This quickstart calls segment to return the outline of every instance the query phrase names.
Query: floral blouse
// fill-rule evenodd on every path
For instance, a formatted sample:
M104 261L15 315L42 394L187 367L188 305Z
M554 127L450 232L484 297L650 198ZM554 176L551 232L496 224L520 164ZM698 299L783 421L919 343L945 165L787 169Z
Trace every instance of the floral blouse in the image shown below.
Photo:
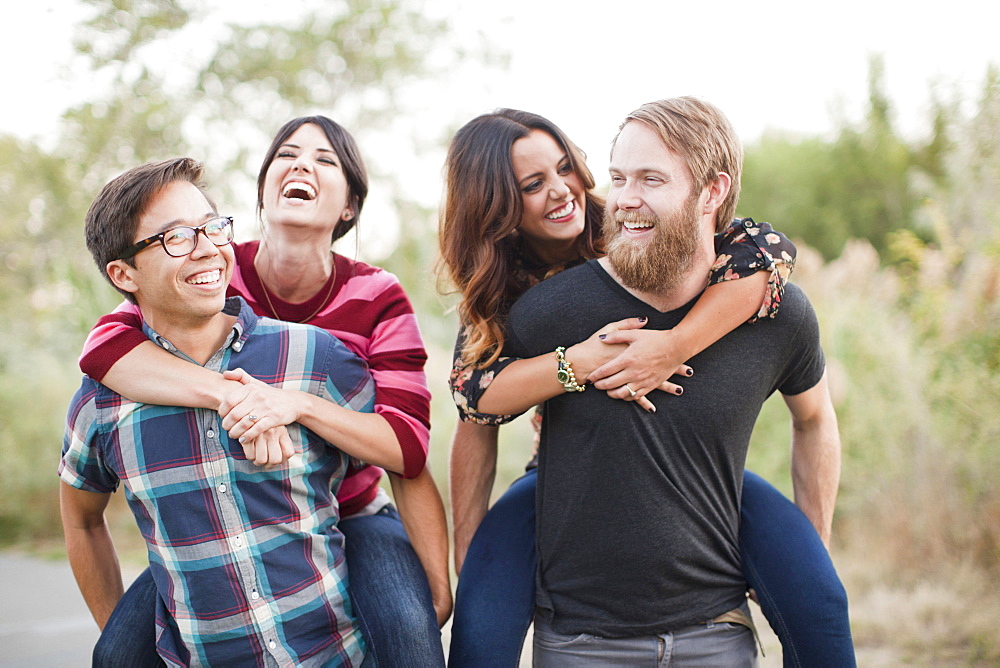
M750 218L735 219L728 229L716 235L716 248L718 255L709 275L709 285L744 278L762 270L770 271L768 287L759 311L749 322L754 322L763 317L774 317L778 311L787 279L794 266L797 251L793 243L767 223L757 223ZM476 409L479 399L498 373L518 358L501 357L488 367L480 368L462 364L460 353L464 345L464 335L460 330L456 344L453 368L450 377L451 392L462 420L489 426L497 426L513 420L517 416L480 413ZM517 257L514 273L516 279L526 290L545 278L544 268L531 265L529 258ZM533 418L536 427L540 425L541 415L540 406ZM582 259L573 264L583 263ZM569 268L572 264L559 269Z

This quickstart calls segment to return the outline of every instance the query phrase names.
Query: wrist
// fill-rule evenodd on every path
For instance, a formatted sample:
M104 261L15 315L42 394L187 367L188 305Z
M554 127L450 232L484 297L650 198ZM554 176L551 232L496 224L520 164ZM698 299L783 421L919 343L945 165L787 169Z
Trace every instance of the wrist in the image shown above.
M566 355L566 349L561 346L556 348L555 352L556 364L556 378L566 392L581 392L585 390L585 380L579 383L571 363Z

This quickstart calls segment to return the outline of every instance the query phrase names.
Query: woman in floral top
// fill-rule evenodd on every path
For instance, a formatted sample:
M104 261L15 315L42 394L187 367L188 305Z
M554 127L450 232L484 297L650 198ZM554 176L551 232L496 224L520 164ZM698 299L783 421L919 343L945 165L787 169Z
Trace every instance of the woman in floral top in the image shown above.
M443 268L463 297L458 307L462 322L450 384L461 418L453 439L450 467L456 570L459 574L449 658L450 666L516 666L534 608L534 463L487 512L496 469L497 427L510 420L525 385L556 372L552 354L524 360L503 357L503 322L512 304L525 290L557 272L603 254L600 230L604 206L580 150L550 121L529 112L503 109L471 120L455 135L447 158L447 193L441 216L440 242ZM708 287L681 324L669 331L645 331L637 318L602 328L606 357L583 366L597 369L586 380L615 398L637 402L648 411L670 398L652 390L681 394L684 389L668 379L695 373L683 363L742 323L775 315L795 256L794 245L768 225L741 218L716 239L717 258ZM845 593L822 542L803 514L775 488L748 471L743 486L740 545L746 578L782 643L787 666L852 652ZM542 421L540 407L534 417L536 429ZM623 384L620 373L627 370L628 386Z

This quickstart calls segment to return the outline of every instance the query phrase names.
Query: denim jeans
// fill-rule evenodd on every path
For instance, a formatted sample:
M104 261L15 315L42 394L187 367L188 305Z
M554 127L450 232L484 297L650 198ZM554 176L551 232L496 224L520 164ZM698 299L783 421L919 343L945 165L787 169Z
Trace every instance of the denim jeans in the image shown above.
M751 668L757 665L757 651L754 634L748 627L732 623L707 622L683 627L665 634L623 638L604 638L588 634L565 635L553 631L545 621L538 619L535 623L533 665L545 668L607 668L613 666L654 666L661 668L680 666L700 666L736 668ZM748 612L744 603L744 612Z
M449 655L449 667L456 668L517 667L522 646L533 617L535 597L535 504L536 470L532 469L513 484L486 514L469 547L457 585Z
M344 534L351 597L365 637L368 641L368 654L375 659L375 664L384 668L431 668L445 665L442 643L426 574L410 543L397 511L391 505L373 516L352 516L341 520L339 527Z
M345 549L352 602L369 650L363 666L380 665L386 668L444 666L443 651L426 575L408 539L395 509L389 506L373 516L356 516L341 520L340 527L345 536ZM93 656L94 667L140 668L164 665L155 651L155 605L158 594L148 567L136 580L118 603L95 648Z
M822 541L803 513L776 489L754 473L745 472L740 527L740 548L746 580L758 595L762 611L782 643L784 666L856 666L850 629L846 594ZM518 480L489 511L473 538L459 580L455 603L449 665L456 668L475 666L516 667L534 609L535 472L530 472Z

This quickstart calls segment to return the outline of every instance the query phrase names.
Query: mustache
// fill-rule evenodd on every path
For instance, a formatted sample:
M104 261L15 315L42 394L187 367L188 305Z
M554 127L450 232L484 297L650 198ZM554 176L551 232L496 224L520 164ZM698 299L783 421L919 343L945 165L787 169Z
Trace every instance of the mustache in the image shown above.
M616 210L613 215L615 222L619 224L632 223L650 223L654 225L658 225L660 221L659 217L654 214L635 211L630 211Z

